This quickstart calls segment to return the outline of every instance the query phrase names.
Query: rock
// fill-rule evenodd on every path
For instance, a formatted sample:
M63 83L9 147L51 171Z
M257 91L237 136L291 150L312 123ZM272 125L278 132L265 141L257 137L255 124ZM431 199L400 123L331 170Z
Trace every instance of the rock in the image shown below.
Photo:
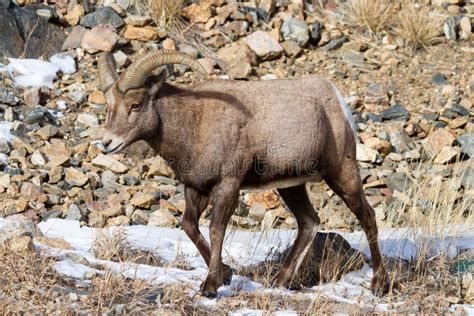
M300 269L296 273L292 279L291 288L297 289L311 287L318 285L322 282L332 282L341 278L343 274L361 269L366 259L363 253L352 248L348 242L340 235L335 233L317 233L311 247L304 258ZM276 260L268 260L246 269L246 271L250 271L251 276L256 275L265 279L274 272L279 270L283 261L282 259L288 256L291 246L283 252L275 255Z
M277 194L272 190L265 190L267 191L257 192L250 192L246 198L246 201L248 205L252 205L256 203L262 203L265 207L267 209L272 209L277 207L280 206L280 198L278 194Z
M127 25L124 35L125 38L132 40L144 41L145 42L155 40L158 36L158 34L157 29L151 26L147 26L141 27L131 25Z
M411 189L414 183L414 182L406 173L400 172L396 172L398 173L393 173L387 176L384 180L387 187L393 191L404 192L405 192Z
M21 187L20 194L21 192L21 197L27 200L28 201L35 201L39 199L43 192L42 193L41 187L29 182L24 182Z
M100 24L109 24L116 28L120 28L125 24L123 20L118 13L117 13L110 7L99 7L94 11L88 14L81 18L80 25L90 28L94 28L96 26Z
M356 157L357 161L366 162L379 162L380 158L377 151L365 145L366 144L357 143L356 153Z
M399 105L395 105L383 111L379 114L382 120L400 120L405 121L409 119L410 115L409 111L404 108L404 107Z
M440 85L444 85L448 84L447 78L442 74L440 73L436 73L431 77L430 82L431 84Z
M474 187L474 168L470 167L466 167L463 171L462 173L461 180L461 185L466 189L473 189Z
M267 209L263 203L253 203L249 209L249 214L248 216L253 219L258 221L262 221L264 218L267 211Z
M347 41L347 37L345 36L343 36L332 40L328 43L321 48L326 51L335 50L341 47Z
M130 218L126 216L123 215L112 218L109 218L106 223L106 227L115 226L128 226L130 223Z
M30 160L32 164L38 167L41 167L45 165L46 164L46 160L45 159L41 153L42 152L36 151L31 155L31 156Z
M113 156L100 154L91 161L95 165L107 168L111 170L116 173L123 173L127 171L128 167L114 158Z
M87 175L83 174L82 172L75 168L71 167L66 169L65 178L66 182L72 186L82 187L83 186L87 183L89 179Z
M87 113L80 113L77 117L77 119L75 123L76 129L83 129L89 127L96 127L99 125L99 121L96 115L91 114Z
M276 7L276 0L260 0L258 4L258 8L262 10L266 13L267 16L271 16L273 13Z
M67 37L62 46L62 50L73 49L79 48L81 47L84 36L87 31L87 29L81 26L75 26Z
M34 247L31 236L20 236L18 237L14 237L11 239L7 241L7 246L9 250L16 253L29 252L34 251Z
M282 43L281 44L281 45L285 51L286 55L290 56L291 57L299 57L299 56L302 52L302 50L300 46L297 43L293 41L286 41Z
M79 4L75 4L72 9L68 10L68 12L65 16L66 21L71 25L74 26L78 24L81 18L84 14L85 12L83 6Z
M429 158L433 159L438 155L445 146L450 146L454 143L455 138L448 130L441 128L430 134L430 135L422 141L422 147Z
M461 148L461 152L471 158L474 158L474 133L465 133L457 138L456 141L460 146Z
M23 53L26 58L37 58L42 55L50 56L60 51L65 36L60 27L50 22L48 18L43 17L37 14L38 9L52 11L48 6L40 5L31 5L24 8L16 6L10 6L8 9L0 5L0 44L0 60L6 57L20 57Z
M40 100L41 96L40 89L39 87L29 87L24 89L23 98L26 105L31 107L35 107L40 104Z
M174 216L168 211L163 209L160 209L150 214L147 226L169 227L176 227L179 223L178 219Z
M156 202L155 196L154 195L141 192L137 192L130 201L131 204L138 207L148 209Z
M68 209L66 218L65 219L69 220L80 221L82 217L82 214L80 208L75 204L71 204Z
M399 123L389 123L384 125L385 130L388 135L390 143L394 152L401 154L409 151L415 149L415 145L413 141L404 130Z
M471 38L472 30L472 26L470 17L466 16L463 16L459 22L459 31L460 39L467 40Z
M19 102L19 98L15 95L15 92L9 89L8 89L2 85L0 85L0 103L12 106L15 106ZM0 57L1 59L2 57L0 55ZM1 19L0 22L1 24ZM1 37L1 32L0 35ZM1 50L0 53L1 54Z
M148 167L149 169L147 173L147 177L152 177L159 176L170 177L172 173L172 171L165 161L160 157L159 158L158 156L151 159L151 163Z
M243 39L244 41L257 56L262 60L270 60L278 58L282 55L283 49L279 43L269 33L262 31L257 31Z
M319 23L317 22L309 25L310 43L314 45L317 45L321 39L321 37L322 25Z
M65 240L59 237L54 237L38 236L33 239L33 240L49 247L52 248L60 249L65 250L73 250L73 247Z
M47 125L43 127L36 131L36 134L44 140L48 140L53 137L57 135L59 131L55 126L49 125Z
M455 41L457 37L457 31L455 18L453 16L449 16L451 17L448 17L444 24L443 28L446 39L450 40Z
M210 4L204 2L199 4L194 3L182 9L181 14L189 19L191 23L207 23L212 16L212 13Z
M148 214L143 211L139 209L138 209L134 211L131 217L132 223L132 224L137 225L147 225L149 218Z
M299 20L295 18L292 17L285 19L281 27L280 31L285 41L292 41L296 42L300 46L305 48L308 43L310 38L309 36L308 27L305 21Z
M256 55L250 49L248 46L236 43L231 45L220 49L218 53L219 58L223 60L226 64L228 68L227 72L230 77L234 79L248 79L252 72L252 65L256 63Z
M81 43L81 47L90 53L95 53L101 51L111 52L114 47L120 38L116 33L114 28L110 24L101 25L96 26L92 29L85 32Z
M452 162L460 153L460 149L456 147L444 146L434 160L434 163L439 164L446 164Z

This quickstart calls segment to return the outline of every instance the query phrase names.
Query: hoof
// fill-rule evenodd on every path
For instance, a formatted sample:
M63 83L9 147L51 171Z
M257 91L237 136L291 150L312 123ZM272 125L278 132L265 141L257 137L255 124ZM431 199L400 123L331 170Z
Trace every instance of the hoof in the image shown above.
M232 268L227 265L223 265L223 285L230 285L232 280L233 271Z
M217 296L217 291L212 291L204 290L206 291L201 291L202 295L206 297L207 298L216 298Z
M388 275L385 271L382 271L377 274L373 277L371 287L372 293L376 296L381 297L386 295L390 290L390 281Z

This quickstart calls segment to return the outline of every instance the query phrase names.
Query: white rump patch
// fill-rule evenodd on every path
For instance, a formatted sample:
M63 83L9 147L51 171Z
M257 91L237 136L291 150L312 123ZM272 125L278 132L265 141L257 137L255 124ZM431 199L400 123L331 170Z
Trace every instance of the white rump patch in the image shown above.
M342 109L346 119L354 133L355 136L356 134L356 127L355 122L352 115L352 112L342 95L336 86L331 82L331 84L333 88L339 102L339 104L341 108Z

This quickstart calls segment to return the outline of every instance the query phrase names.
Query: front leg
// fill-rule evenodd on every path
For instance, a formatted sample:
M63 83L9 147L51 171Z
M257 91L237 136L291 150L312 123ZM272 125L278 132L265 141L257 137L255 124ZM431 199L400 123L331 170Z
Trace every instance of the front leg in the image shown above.
M210 227L211 253L211 257L209 265L209 270L206 279L201 286L201 290L204 296L209 297L217 297L217 290L223 283L222 254L222 249L225 232L228 223L237 203L240 184L240 180L232 177L228 177L221 180L213 189L211 195L213 207L211 212L212 216Z

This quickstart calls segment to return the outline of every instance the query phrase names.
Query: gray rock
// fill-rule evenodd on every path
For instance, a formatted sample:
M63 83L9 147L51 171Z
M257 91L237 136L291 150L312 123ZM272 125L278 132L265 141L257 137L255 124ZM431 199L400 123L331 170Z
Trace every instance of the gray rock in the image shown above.
M116 28L122 27L125 23L121 17L110 7L102 7L97 9L93 12L88 14L81 18L80 25L90 28L92 28L100 24L110 24Z
M59 124L54 116L47 110L41 107L39 107L29 112L26 118L26 122L29 124L33 124L37 123L42 126L45 126L49 124L55 126L59 126Z
M322 25L319 23L317 22L309 25L310 43L314 45L317 45L321 39L321 37Z
M446 39L455 41L457 37L456 33L457 34L455 17L451 16L450 17L449 16L444 24L443 28Z
M22 37L19 29L11 10L8 10L6 6L0 6L0 47L0 63L6 57L17 57L21 55L23 51L24 41ZM1 98L1 88L0 90L0 100Z
M409 119L410 115L409 111L404 108L404 107L400 105L396 105L390 107L379 114L382 120L400 120L405 121Z
M388 135L391 145L394 152L401 154L416 148L416 147L413 141L399 124L400 123L392 123L388 124L386 123L384 127Z
M80 208L75 204L71 204L68 209L67 215L65 219L70 220L78 221L81 220L82 216L82 214Z
M465 133L456 139L456 142L460 145L462 153L472 158L474 158L474 133Z
M414 182L406 173L401 172L397 172L389 175L385 178L385 183L390 190L396 191L403 192L407 191L413 186Z
M256 31L250 35L245 38L244 41L250 48L261 60L270 60L278 58L281 56L284 50L277 40L272 37L269 33L262 31Z
M11 106L15 106L19 101L15 94L13 90L8 89L2 85L0 85L0 103L2 104L6 104ZM2 23L0 18L0 29L2 29L1 23ZM0 58L1 56L1 47L0 49ZM2 35L0 31L0 39Z
M431 77L430 82L432 84L439 85L443 85L448 84L447 78L443 74L439 73L436 73Z
M285 20L282 25L280 31L283 37L287 41L292 40L302 47L305 47L308 43L310 38L309 34L308 27L305 21L299 20L292 17Z
M342 36L342 37L335 39L332 40L328 43L321 48L326 51L335 50L341 47L347 41L347 37L346 36Z

